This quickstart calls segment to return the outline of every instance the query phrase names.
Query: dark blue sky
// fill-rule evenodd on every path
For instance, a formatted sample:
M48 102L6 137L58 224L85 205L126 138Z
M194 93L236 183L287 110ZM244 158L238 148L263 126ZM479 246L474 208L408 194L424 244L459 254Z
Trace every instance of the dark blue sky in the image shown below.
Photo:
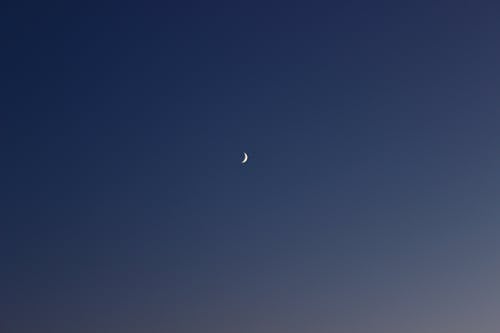
M0 159L0 330L7 332L244 332L497 333L500 329L500 171L500 26L498 5L466 1L376 2L166 2L80 4L19 3L2 5L0 19L1 40ZM244 150L251 156L246 166L239 164Z

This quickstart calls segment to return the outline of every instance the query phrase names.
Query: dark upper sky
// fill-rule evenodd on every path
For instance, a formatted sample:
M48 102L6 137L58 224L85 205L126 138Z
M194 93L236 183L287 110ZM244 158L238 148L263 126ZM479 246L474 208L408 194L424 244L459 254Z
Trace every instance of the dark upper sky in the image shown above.
M499 6L475 1L354 2L170 2L50 5L45 2L1 5L0 180L0 330L7 332L131 332L414 333L498 333L500 300L500 46ZM244 150L251 156L246 166L240 164Z

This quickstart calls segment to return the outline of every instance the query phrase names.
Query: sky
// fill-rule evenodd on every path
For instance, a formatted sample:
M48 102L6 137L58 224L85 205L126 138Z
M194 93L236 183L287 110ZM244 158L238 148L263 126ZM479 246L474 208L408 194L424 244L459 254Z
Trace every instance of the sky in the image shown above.
M230 1L135 2L78 3L16 2L1 4L0 103L0 330L6 332L138 332L401 333L498 333L500 329L500 110L500 37L499 4L476 1L353 1ZM243 151L248 153L249 161L242 166Z

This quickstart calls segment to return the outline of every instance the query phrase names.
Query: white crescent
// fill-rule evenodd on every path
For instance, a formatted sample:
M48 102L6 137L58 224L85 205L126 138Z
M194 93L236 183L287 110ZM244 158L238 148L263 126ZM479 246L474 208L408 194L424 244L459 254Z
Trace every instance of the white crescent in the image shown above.
M244 164L248 161L248 157L247 153L244 152L243 155L244 153L244 157L242 162L240 163Z

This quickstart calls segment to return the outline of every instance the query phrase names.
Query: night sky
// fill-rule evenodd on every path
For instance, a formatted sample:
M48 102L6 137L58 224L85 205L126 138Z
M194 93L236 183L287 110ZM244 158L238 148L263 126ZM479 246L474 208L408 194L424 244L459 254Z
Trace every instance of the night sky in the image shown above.
M7 333L41 332L62 333L200 333L499 333L500 321L500 5L479 1L268 1L264 2L168 1L124 3L50 3L40 1L3 3L0 9L0 331ZM248 163L242 165L243 151L249 154Z

